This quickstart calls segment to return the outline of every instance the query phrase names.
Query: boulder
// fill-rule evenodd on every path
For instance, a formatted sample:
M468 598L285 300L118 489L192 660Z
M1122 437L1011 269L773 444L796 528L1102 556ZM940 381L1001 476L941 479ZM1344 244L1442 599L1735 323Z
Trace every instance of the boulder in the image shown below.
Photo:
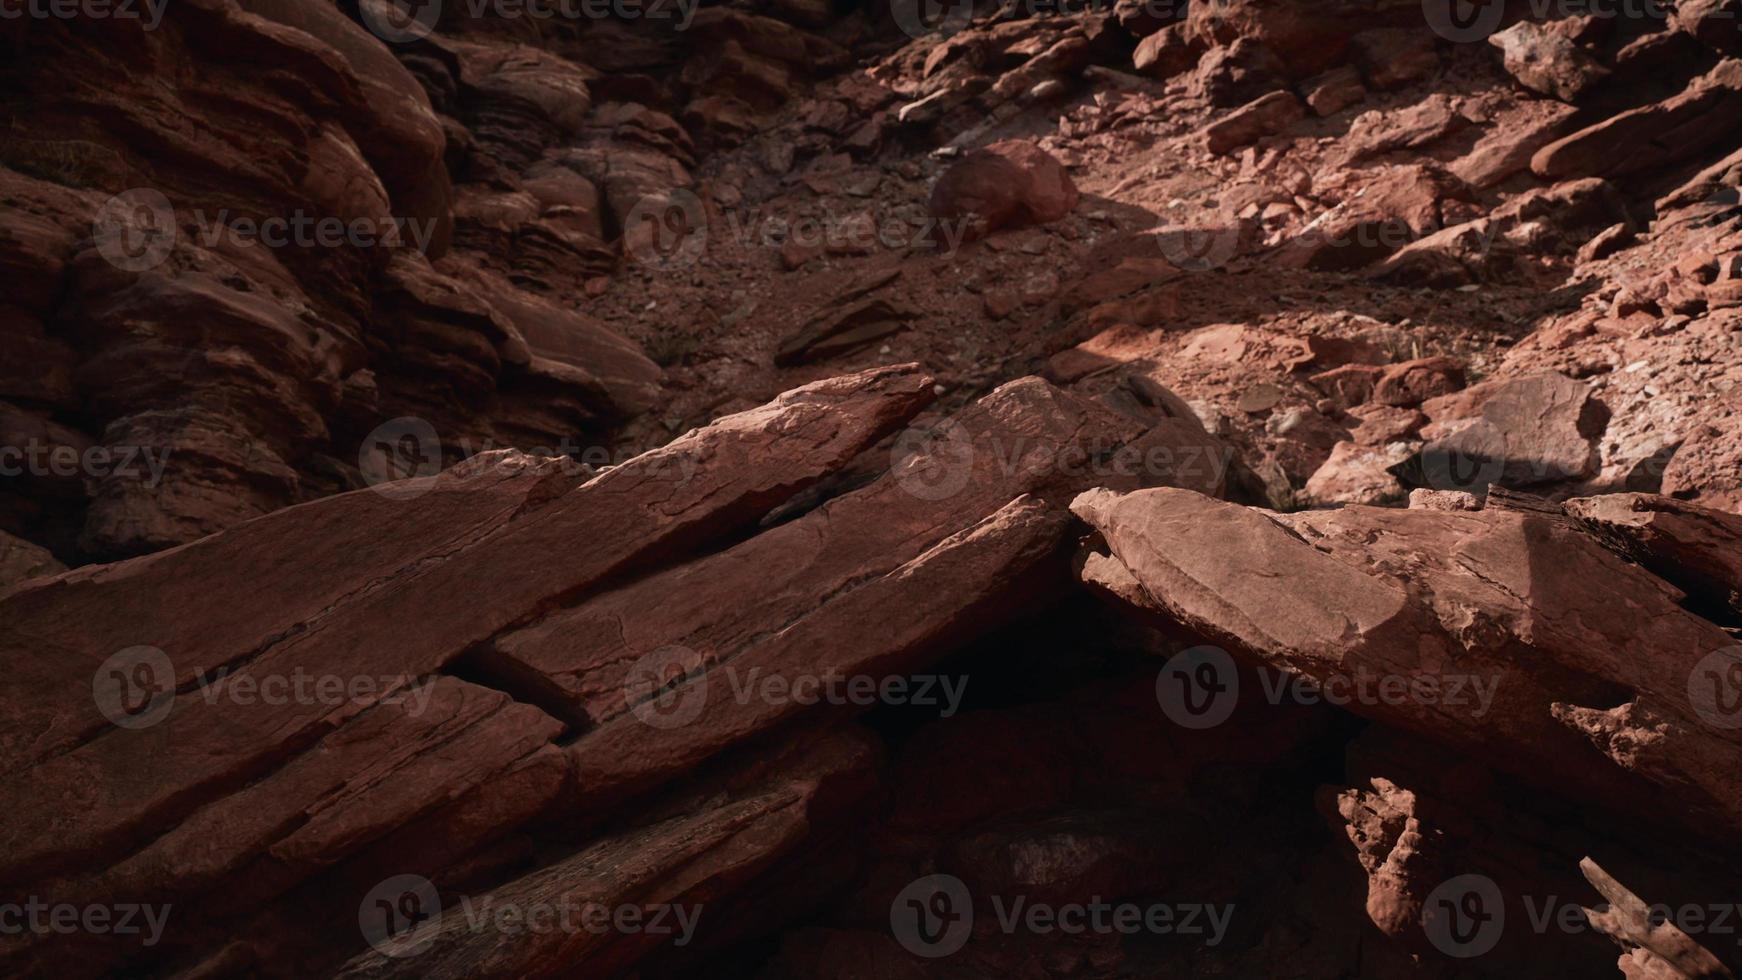
M1057 221L1069 214L1078 202L1078 191L1062 164L1041 148L1025 140L1005 140L970 153L947 170L932 189L927 207L931 216L942 221L958 223L965 228L968 238L977 238L995 231Z
M1522 85L1531 90L1572 104L1609 75L1609 71L1577 46L1563 33L1531 21L1522 21L1512 27L1490 36L1488 42L1500 50L1506 70Z
M1559 180L1576 177L1632 174L1652 170L1687 159L1714 143L1719 134L1742 122L1742 60L1725 59L1709 72L1691 81L1685 90L1662 101L1610 116L1544 147L1532 159L1531 170L1544 179Z
M1673 497L1697 502L1705 506L1742 514L1742 414L1732 397L1715 401L1692 420L1684 432L1681 444L1663 472L1662 493Z
M1143 38L1133 54L1133 66L1138 73L1160 79L1167 79L1191 70L1204 52L1201 47L1194 45L1180 25L1169 25Z
M1489 382L1463 392L1432 399L1423 408L1435 423L1423 432L1430 440L1415 457L1395 471L1413 486L1480 492L1493 483L1515 488L1583 479L1598 472L1597 442L1607 427L1609 412L1588 385L1552 372Z
M1681 607L1681 592L1605 548L1550 505L1465 512L1361 507L1274 515L1177 490L1156 489L1125 494L1096 490L1078 497L1072 509L1100 535L1108 559L1084 565L1084 574L1109 597L1145 617L1161 616L1247 659L1336 684L1384 678L1402 695L1350 699L1350 711L1455 746L1540 784L1552 782L1574 796L1660 815L1672 796L1692 827L1742 825L1742 800L1724 763L1742 754L1734 725L1712 725L1714 705L1690 680L1734 646L1723 630Z
M1213 106L1224 107L1240 106L1258 99L1286 85L1286 68L1261 42L1243 38L1227 46L1212 49L1199 60L1191 85L1193 94L1205 99Z
M1224 154L1280 132L1306 115L1298 99L1292 92L1278 91L1261 97L1208 125L1203 131L1210 153Z

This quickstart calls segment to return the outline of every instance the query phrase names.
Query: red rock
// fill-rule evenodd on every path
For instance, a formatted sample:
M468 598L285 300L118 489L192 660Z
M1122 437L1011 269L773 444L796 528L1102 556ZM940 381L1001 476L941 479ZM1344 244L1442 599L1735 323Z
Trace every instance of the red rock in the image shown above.
M1411 443L1396 442L1381 446L1362 445L1351 441L1337 443L1326 461L1308 479L1303 489L1304 499L1315 504L1380 504L1404 497L1404 488L1390 469L1409 457L1414 448Z
M1470 191L1444 170L1422 165L1404 165L1341 174L1346 183L1355 184L1341 203L1320 215L1283 245L1276 258L1282 265L1328 271L1354 269L1383 258L1441 229L1444 201L1470 198Z
M1203 56L1192 79L1192 91L1215 106L1224 107L1240 106L1266 97L1285 84L1285 66L1262 43L1242 38L1227 46L1213 49Z
M1562 34L1537 23L1523 21L1506 30L1490 35L1489 42L1501 51L1507 71L1526 88L1570 103L1575 102L1587 91L1604 80L1610 72Z
M1305 101L1320 117L1331 116L1363 101L1367 94L1358 71L1353 66L1342 66L1308 80L1302 84Z
M1393 28L1357 33L1350 40L1350 58L1363 74L1369 86L1379 90L1397 89L1418 81L1439 71L1440 61L1433 34L1417 29Z
M1133 55L1133 66L1137 72L1156 78L1167 79L1183 73L1195 67L1204 49L1193 44L1180 25L1168 25L1143 38Z
M964 225L970 239L1002 229L1059 221L1075 208L1079 192L1059 161L1030 142L1009 139L969 154L949 169L932 189L928 209L933 218Z
M1377 4L1339 0L1327 3L1311 3L1300 0L1224 0L1215 4L1202 4L1188 8L1188 27L1193 33L1214 43L1229 44L1242 37L1257 40L1273 49L1293 77L1302 78L1316 74L1346 60L1350 37L1358 31L1379 27L1405 27L1421 31L1421 8L1406 4Z
M1653 494L1623 493L1567 500L1565 510L1622 555L1635 560L1712 608L1742 606L1742 516Z
M1496 184L1517 173L1527 170L1535 153L1563 134L1576 113L1574 108L1549 102L1538 102L1533 105L1531 114L1525 121L1494 127L1484 134L1468 154L1452 163L1449 168L1455 175L1474 187L1483 188Z
M1461 512L1476 511L1482 509L1482 501L1473 494L1460 491L1418 488L1410 491L1408 499L1410 509L1416 509Z
M1127 575L1142 586L1112 593L1250 657L1315 677L1391 674L1413 679L1443 671L1487 678L1491 699L1377 698L1350 706L1363 714L1480 753L1499 767L1558 783L1584 798L1630 799L1645 811L1658 812L1671 794L1698 812L1690 820L1709 827L1737 824L1742 800L1711 765L1742 750L1733 736L1698 724L1712 710L1691 696L1686 679L1701 661L1731 645L1720 629L1680 608L1681 593L1605 549L1556 513L1490 507L1473 513L1355 507L1276 516L1164 488L1123 495L1098 490L1079 496L1072 509L1100 533L1114 561L1087 569L1101 582ZM1645 642L1672 663L1643 662L1634 652ZM1612 701L1618 686L1629 692L1620 708L1570 707ZM1600 754L1583 751L1581 736L1592 740ZM1641 755L1627 748L1650 744Z
M457 507L471 522L442 527L454 539L443 561L419 562L434 540L382 538L380 523L357 518L357 511L386 507L416 521L417 509L393 507L385 495L366 490L254 523L236 537L218 536L194 547L14 593L3 599L17 642L38 643L50 635L63 657L8 687L7 729L0 733L12 760L11 790L22 798L58 798L68 791L94 792L101 806L36 810L54 833L40 834L15 821L4 878L61 869L86 847L119 847L145 822L180 813L234 777L308 744L326 727L367 707L367 701L333 709L306 702L248 708L183 695L161 725L136 731L109 728L92 703L87 675L113 653L146 640L168 650L178 675L229 666L254 653L242 670L253 676L355 673L354 650L369 649L371 674L406 680L422 676L554 595L585 587L650 551L701 540L756 516L865 448L915 411L930 394L930 380L903 366L820 383L790 392L762 409L731 417L621 466L539 508L525 510L527 499L551 491L551 464L515 476L486 468L479 479L438 477L417 500L427 507ZM233 625L222 630L180 617L187 589L211 603L220 582L249 596L275 595L260 578L238 579L222 555L260 539L309 538L309 521L353 531L320 536L355 581L331 567L278 566L286 580L316 576L320 589L287 589L307 600L263 615L243 599L229 601ZM140 613L123 619L81 617L78 600L116 606L102 598L148 567L169 573L133 601ZM85 783L92 766L153 777L89 787ZM369 591L358 586L399 575L415 577L418 589ZM464 593L493 592L488 602L455 604L445 578ZM288 628L319 611L323 628L307 631ZM594 542L584 562L575 562L573 541ZM782 431L779 453L768 452L769 431ZM199 748L215 738L227 747L222 754ZM329 610L320 593L344 599ZM67 629L80 621L88 631L82 636ZM353 533L378 543L364 548ZM545 565L536 555L562 555ZM647 533L620 533L635 524Z
M1738 411L1731 400L1721 399L1699 414L1683 432L1681 445L1663 471L1662 492L1670 496L1693 501L1705 506L1742 514L1742 411Z
M24 540L0 531L0 594L10 591L33 579L54 575L66 570L65 566L55 559L49 551Z
M1489 485L1526 486L1580 479L1595 474L1598 462L1596 442L1608 424L1609 412L1587 385L1554 373L1486 383L1457 395L1443 396L1423 406L1444 434L1435 436L1411 464L1408 478L1419 486L1480 492ZM1442 407L1454 401L1466 406L1449 414Z
M1734 0L1686 0L1677 5L1671 16L1672 26L1677 30L1693 37L1702 43L1726 55L1742 54L1742 39L1737 30L1737 20L1742 11Z
M1290 92L1282 91L1263 96L1207 126L1203 131L1211 153L1223 154L1282 131L1306 115L1298 99Z
M1635 173L1683 160L1711 144L1716 133L1742 119L1742 61L1727 60L1689 84L1684 91L1665 100L1604 119L1544 147L1533 157L1531 167L1538 176L1552 180L1563 180L1570 177L1605 176Z
M1465 378L1463 365L1455 359L1444 357L1427 357L1387 367L1375 385L1374 399L1384 405L1407 407L1417 406L1428 399L1448 394L1463 387Z
M1314 386L1329 396L1340 406L1348 408L1360 405L1369 400L1383 372L1382 368L1375 365L1354 364L1346 365L1313 375L1309 379Z

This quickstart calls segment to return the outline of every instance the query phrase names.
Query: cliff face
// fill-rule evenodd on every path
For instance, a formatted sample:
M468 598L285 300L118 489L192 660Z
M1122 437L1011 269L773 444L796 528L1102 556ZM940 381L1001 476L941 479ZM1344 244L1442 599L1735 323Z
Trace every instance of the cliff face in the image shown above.
M4 821L0 961L7 974L57 976L1457 977L1731 977L1742 914L1742 230L1742 8L1725 0L1634 5L1258 0L1077 6L638 2L225 0L83 3L0 8L0 627Z

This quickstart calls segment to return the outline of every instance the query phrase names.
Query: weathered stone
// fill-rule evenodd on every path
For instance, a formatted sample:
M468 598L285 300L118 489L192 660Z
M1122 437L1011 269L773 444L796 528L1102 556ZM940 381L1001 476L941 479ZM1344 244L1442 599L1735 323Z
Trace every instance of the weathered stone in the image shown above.
M1523 21L1506 30L1492 35L1487 40L1501 51L1507 71L1521 84L1533 91L1572 103L1608 76L1608 70L1579 48L1563 34L1537 23Z

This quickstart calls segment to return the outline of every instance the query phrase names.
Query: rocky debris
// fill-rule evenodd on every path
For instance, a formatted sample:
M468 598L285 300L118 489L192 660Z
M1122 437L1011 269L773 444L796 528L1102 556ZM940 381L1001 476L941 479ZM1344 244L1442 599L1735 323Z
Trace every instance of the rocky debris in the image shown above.
M873 298L858 302L843 309L831 309L820 312L818 317L781 341L774 357L777 364L797 364L853 349L901 330L906 322L918 315L915 311L887 298Z
M1588 856L1580 862L1580 868L1590 883L1610 902L1601 909L1584 909L1586 917L1596 929L1614 938L1626 950L1618 961L1622 971L1628 978L1733 978L1734 974L1707 950L1672 923L1660 921L1646 902L1620 884Z
M1207 127L1204 133L1210 153L1224 154L1281 131L1304 116L1305 112L1299 101L1292 93L1283 91L1271 93L1255 100Z
M1385 673L1416 680L1452 672L1493 684L1490 703L1427 703L1428 699L1377 699L1355 709L1378 720L1477 750L1498 766L1529 774L1535 765L1555 768L1532 776L1661 814L1666 794L1680 794L1694 821L1733 825L1739 815L1711 766L1738 749L1729 733L1706 724L1713 709L1685 681L1732 644L1722 629L1680 608L1680 591L1627 563L1554 513L1490 505L1474 513L1358 507L1274 516L1176 490L1150 490L1127 494L1095 491L1078 498L1072 508L1101 534L1114 561L1085 569L1097 584L1132 578L1141 588L1108 591L1254 659L1316 679ZM1627 651L1645 641L1674 660L1645 667Z
M1422 149L1470 126L1472 121L1456 109L1451 100L1443 94L1436 93L1419 103L1399 111L1385 112L1371 110L1358 115L1351 124L1347 141L1334 159L1339 166L1352 166L1382 155L1404 149Z
M1323 182L1320 192L1327 201L1343 198L1303 227L1279 249L1275 260L1281 264L1323 271L1341 271L1365 266L1440 230L1453 201L1468 200L1472 193L1457 179L1439 167L1406 165L1346 172Z
M965 240L973 240L999 230L1060 221L1077 206L1079 194L1069 175L1055 158L1030 142L1012 140L996 143L970 153L944 173L932 190L927 208L932 217L965 229Z
M1422 430L1429 441L1414 458L1397 468L1398 475L1415 486L1482 493L1490 484L1521 487L1576 481L1596 474L1599 460L1597 446L1611 415L1587 384L1552 373L1503 381L1486 382L1461 392L1430 399L1422 408L1433 422Z
M1463 387L1465 383L1464 367L1454 359L1446 357L1430 357L1388 366L1378 378L1374 386L1373 399L1380 404L1395 407L1415 407L1432 398L1449 395Z
M1489 36L1488 42L1500 50L1507 71L1521 84L1533 91L1570 103L1576 102L1589 90L1607 77L1610 72L1562 33L1549 26L1522 20L1506 30Z
M1487 130L1466 155L1450 164L1448 169L1474 188L1488 188L1529 169L1531 160L1538 151L1564 134L1576 117L1576 108L1545 101L1528 103L1524 117Z
M1302 84L1304 99L1317 115L1324 117L1332 116L1365 100L1367 93L1359 72L1351 65L1332 70L1308 80Z
M45 549L24 540L0 532L0 592L9 591L32 579L56 574L67 569L58 561Z
M1449 227L1406 244L1374 269L1374 276L1391 282L1444 289L1468 286L1482 281L1531 278L1533 260L1576 257L1589 243L1607 234L1625 234L1632 221L1614 186L1599 178L1585 178L1525 192L1484 217ZM1622 231L1610 233L1619 224Z
M1573 499L1565 503L1566 512L1583 523L1593 533L1624 556L1633 559L1713 609L1742 609L1742 549L1742 517L1657 495L1624 493Z
M1703 150L1715 140L1715 133L1742 115L1742 61L1727 59L1694 81L1682 92L1663 101L1611 116L1546 146L1533 157L1531 170L1544 179L1561 180L1574 177L1632 174L1676 163Z
M1343 441L1334 446L1329 457L1307 481L1303 489L1305 500L1317 504L1381 504L1397 500L1404 495L1404 487L1390 470L1409 458L1417 443L1397 441L1378 446L1367 445L1354 441Z
M0 592L14 677L0 719L16 822L0 878L16 893L175 904L165 943L26 934L0 944L9 972L66 975L752 974L1261 976L1602 975L1614 957L1598 935L1510 928L1492 952L1451 962L1433 898L1460 875L1489 877L1522 922L1517 896L1579 896L1578 858L1594 853L1643 894L1678 904L1735 897L1734 640L1738 608L1734 395L1742 376L1732 3L1682 2L1666 18L1506 17L1475 32L1406 0L1228 2L1073 11L958 10L934 32L903 13L797 1L697 10L686 27L614 14L573 21L450 8L425 38L384 38L382 7L195 2L150 32L105 18L0 23L11 105L0 155L0 332ZM1238 905L1226 944L1002 933L988 904L1017 893L1054 902L1185 895ZM534 934L471 925L475 908L569 903L705 905L693 944L638 933ZM963 710L741 696L747 675L782 684L833 671L883 685L958 668L976 692ZM966 948L942 962L914 955L890 913L906 886L931 874L955 875L980 912ZM1174 656L1219 642L1246 693L1224 724L1196 731L1165 711ZM1714 974L1707 964L1603 881L1617 908L1588 916L1624 944L1629 975ZM217 226L304 215L395 231L397 244L273 245ZM232 698L298 670L373 680L361 697L262 707ZM385 937L357 918L364 909L444 910L440 925ZM1363 671L1404 683L1405 697L1335 699ZM399 875L427 877L436 894L374 891ZM1133 616L1111 618L1071 587L1073 576ZM1456 675L1472 700L1419 696Z
M1738 40L1730 29L1739 12L1733 0L1689 0L1678 4L1672 15L1672 23L1675 29L1724 54L1733 55L1738 53Z
M1213 48L1199 61L1191 83L1193 93L1215 106L1226 108L1241 106L1261 99L1286 83L1286 67L1262 42L1241 38L1229 46Z
M1742 467L1739 463L1738 447L1742 445L1742 414L1722 398L1696 416L1684 433L1680 446L1663 470L1662 489L1665 494L1737 513L1742 513Z
M1429 34L1411 28L1388 28L1358 33L1350 39L1350 60L1359 70L1371 88L1382 91L1405 87L1437 72L1440 67L1440 57L1434 38Z
M1192 70L1198 63L1203 54L1203 49L1195 45L1180 25L1169 25L1145 37L1138 44L1133 56L1133 67L1140 73L1160 79L1167 79Z

